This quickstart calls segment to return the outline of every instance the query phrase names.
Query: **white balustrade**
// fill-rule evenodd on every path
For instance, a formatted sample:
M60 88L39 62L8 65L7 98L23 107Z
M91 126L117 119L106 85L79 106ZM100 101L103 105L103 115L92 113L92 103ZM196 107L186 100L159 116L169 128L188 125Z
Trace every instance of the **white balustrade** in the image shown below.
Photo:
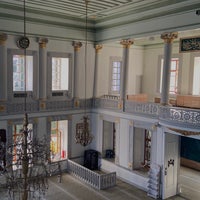
M93 187L97 189L105 189L116 185L116 172L105 174L100 174L96 172L90 170L81 165L70 160L68 160L67 169L67 171L76 177L82 180L87 183Z

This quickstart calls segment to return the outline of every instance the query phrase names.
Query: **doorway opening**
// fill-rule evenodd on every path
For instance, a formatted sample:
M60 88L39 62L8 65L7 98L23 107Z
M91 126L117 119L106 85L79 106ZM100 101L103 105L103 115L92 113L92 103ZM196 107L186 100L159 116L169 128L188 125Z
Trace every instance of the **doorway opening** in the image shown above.
M188 199L199 199L200 195L200 190L199 192L200 184L200 140L188 137L182 136L180 136L180 144L181 142L180 149L180 169L178 185L180 195Z
M116 126L114 122L105 121L104 119L103 124L103 144L102 153L102 157L112 162L115 162L115 158L116 144Z

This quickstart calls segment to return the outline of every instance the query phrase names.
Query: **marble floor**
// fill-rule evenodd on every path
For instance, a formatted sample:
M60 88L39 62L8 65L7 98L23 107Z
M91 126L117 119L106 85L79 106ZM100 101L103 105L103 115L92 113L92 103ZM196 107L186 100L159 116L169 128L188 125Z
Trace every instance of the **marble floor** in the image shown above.
M147 193L137 188L118 179L115 187L105 190L97 191L99 190L94 189L68 174L62 175L62 182L58 183L57 177L51 177L49 180L49 189L47 193L46 199L49 200L107 200L152 200L152 198L147 196ZM179 184L181 188L181 194L167 199L170 200L200 200L200 172L187 168L181 167L180 171Z
M200 171L189 169L191 168L181 167L180 170L179 183L180 191L180 195L184 196L186 199L193 200L200 200Z
M97 190L92 188L83 182L80 181L76 178L68 174L63 174L61 183L58 182L58 176L53 176L49 178L49 188L47 191L46 197L42 200L153 200L153 198L147 196L147 193L137 188L118 179L117 180L117 184L115 187L104 190ZM181 194L167 199L170 200L200 200L200 172L181 167L179 181L180 188ZM0 192L0 200L7 200L1 190Z
M115 187L105 190L98 191L83 183L78 180L72 176L68 174L65 174L62 178L62 182L60 183L57 182L57 177L51 177L49 180L49 189L47 193L46 200L152 200L152 198L147 196L147 193L139 189L120 180L117 180L117 184ZM187 198L177 195L177 196L167 199L170 200L188 200Z

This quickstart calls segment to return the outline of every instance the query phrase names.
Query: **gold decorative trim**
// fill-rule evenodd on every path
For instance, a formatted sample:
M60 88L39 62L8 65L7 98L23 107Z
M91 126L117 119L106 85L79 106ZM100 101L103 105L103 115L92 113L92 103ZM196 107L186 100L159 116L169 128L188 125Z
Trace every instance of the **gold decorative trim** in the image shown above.
M38 38L39 47L42 48L46 48L46 44L48 43L48 38Z
M6 110L6 106L4 105L0 105L0 112L4 112Z
M181 134L185 136L196 135L200 135L200 132L196 132L192 131L183 130L172 128L168 128L171 130Z
M133 163L129 162L128 164L128 168L131 169L133 168Z
M0 45L5 45L5 43L7 39L7 34L5 33L0 33Z
M134 123L131 119L129 122L129 126L133 127L134 125Z
M178 38L178 32L166 32L162 34L161 35L161 39L163 39L165 43L172 43L174 39Z
M40 102L40 108L42 109L46 109L46 103L44 102Z
M115 118L115 123L120 123L120 118Z
M118 104L118 109L122 109L123 103L122 99Z
M80 101L76 99L74 102L74 106L76 107L79 107L80 105Z
M123 45L123 48L130 48L130 46L134 44L133 40L129 39L124 39L120 41L120 44Z
M78 41L74 41L72 42L72 46L73 46L75 51L78 52L82 46L82 43Z
M103 45L99 44L97 45L95 45L96 54L97 52L98 54L103 47Z

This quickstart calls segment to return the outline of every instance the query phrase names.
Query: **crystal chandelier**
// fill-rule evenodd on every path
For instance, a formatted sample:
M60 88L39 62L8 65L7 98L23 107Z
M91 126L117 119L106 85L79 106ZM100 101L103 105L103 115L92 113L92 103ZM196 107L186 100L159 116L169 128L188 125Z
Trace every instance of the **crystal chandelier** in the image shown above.
M83 122L76 124L76 134L75 139L77 144L78 143L84 146L86 146L91 143L92 139L93 139L91 135L90 136L89 128L89 124L88 120L89 120L87 116L84 116L83 118Z
M1 138L0 139L0 149L3 149L1 156L3 160L3 164L1 164L1 180L0 187L8 191L8 195L10 200L33 200L44 199L46 189L48 188L48 183L47 179L48 173L47 169L49 157L48 141L45 137L39 140L33 136L33 131L29 128L28 115L26 111L26 100L27 96L26 87L26 50L29 45L29 40L26 36L26 23L25 0L24 1L24 35L19 39L17 43L19 48L24 49L24 63L23 63L25 71L24 73L25 75L24 83L25 87L24 104L24 109L25 113L23 123L23 127L19 134L16 138L16 140L7 144L6 147L2 145Z
M32 129L28 129L28 117L27 113L25 113L23 125L23 129L20 131L21 135L17 136L16 141L11 144L7 144L7 149L6 164L5 169L2 174L6 182L1 185L8 190L9 200L16 200L18 199L23 200L42 199L44 198L46 189L48 189L48 183L47 178L48 172L47 168L48 160L48 151L45 139L41 140L37 140L36 138L33 138Z
M91 143L91 142L93 138L91 134L90 135L89 124L89 119L87 115L86 114L86 84L87 78L86 80L87 70L87 51L88 37L87 33L88 25L88 6L89 0L84 0L85 2L86 19L85 20L85 31L86 29L85 36L86 37L85 40L86 41L85 48L85 100L84 104L85 109L85 113L83 117L82 122L77 124L76 127L76 134L75 139L77 144L78 143L84 146L86 146Z

